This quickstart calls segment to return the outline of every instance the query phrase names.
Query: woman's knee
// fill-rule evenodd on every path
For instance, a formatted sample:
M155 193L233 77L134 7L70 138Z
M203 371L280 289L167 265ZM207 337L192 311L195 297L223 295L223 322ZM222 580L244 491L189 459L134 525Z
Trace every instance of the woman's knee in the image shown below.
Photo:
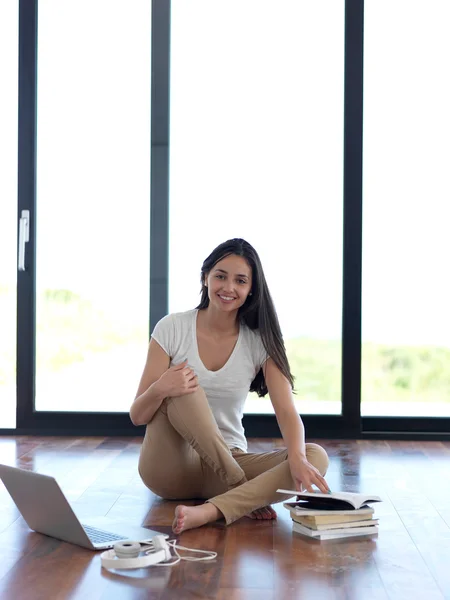
M313 443L306 443L306 455L308 462L309 462L318 469L322 476L326 474L329 464L329 458L327 453L323 447L317 444Z
M203 388L199 386L197 390L188 394L180 396L169 396L164 399L160 407L163 407L165 413L171 405L175 405L179 408L193 407L196 405L205 405L205 402L209 406L207 398Z

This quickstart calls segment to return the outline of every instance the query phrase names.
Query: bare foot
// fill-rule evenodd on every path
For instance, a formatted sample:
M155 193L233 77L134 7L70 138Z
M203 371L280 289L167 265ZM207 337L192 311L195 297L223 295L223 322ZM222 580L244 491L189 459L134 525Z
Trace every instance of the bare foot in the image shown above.
M180 505L175 508L175 517L172 526L173 532L178 535L184 531L201 526L219 519L223 517L222 513L212 504L207 502L206 504L195 506L190 506Z
M266 520L277 519L277 514L276 512L270 505L265 507L258 509L246 516L251 519Z

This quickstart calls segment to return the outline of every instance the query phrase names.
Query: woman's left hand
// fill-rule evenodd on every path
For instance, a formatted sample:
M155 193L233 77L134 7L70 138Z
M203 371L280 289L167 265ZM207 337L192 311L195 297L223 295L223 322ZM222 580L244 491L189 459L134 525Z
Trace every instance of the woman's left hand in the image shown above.
M307 461L306 457L299 457L295 456L288 459L291 473L294 483L296 491L301 491L303 486L309 492L314 492L312 485L316 485L322 493L329 493L331 492L325 479L320 473L317 468Z

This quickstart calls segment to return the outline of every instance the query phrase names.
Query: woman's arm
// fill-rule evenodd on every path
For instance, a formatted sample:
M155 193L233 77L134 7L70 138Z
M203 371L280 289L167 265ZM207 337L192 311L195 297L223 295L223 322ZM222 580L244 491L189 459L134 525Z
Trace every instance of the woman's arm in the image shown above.
M305 442L305 432L304 425L296 409L293 401L290 383L276 365L273 359L269 358L264 365L263 369L265 379L280 430L288 451L288 455L292 456L296 455L306 459Z
M134 425L148 424L152 419L166 397L177 397L195 392L199 389L198 379L193 370L187 366L187 358L182 363L170 367L170 358L160 345L152 338L148 350L147 360L136 395L130 410L130 418Z
M309 491L313 491L312 484L316 485L320 490L325 493L330 491L326 481L315 467L309 463L306 457L305 438L305 432L304 425L294 405L290 383L276 365L270 357L266 362L263 369L266 383L282 436L287 448L290 470L296 489L302 490L302 486Z
M148 350L147 359L135 398L130 409L130 418L134 425L141 425L149 423L160 406L165 397L165 390L162 390L159 384L160 377L170 368L170 358L157 342L153 339L151 339Z

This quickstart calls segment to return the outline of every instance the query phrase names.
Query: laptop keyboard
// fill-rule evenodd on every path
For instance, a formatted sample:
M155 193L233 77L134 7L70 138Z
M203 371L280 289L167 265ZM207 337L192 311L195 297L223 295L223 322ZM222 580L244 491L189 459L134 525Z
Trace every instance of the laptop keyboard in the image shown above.
M121 540L127 539L126 536L123 536L115 534L96 528L87 525L83 525L83 527L91 541L94 543L106 543Z

